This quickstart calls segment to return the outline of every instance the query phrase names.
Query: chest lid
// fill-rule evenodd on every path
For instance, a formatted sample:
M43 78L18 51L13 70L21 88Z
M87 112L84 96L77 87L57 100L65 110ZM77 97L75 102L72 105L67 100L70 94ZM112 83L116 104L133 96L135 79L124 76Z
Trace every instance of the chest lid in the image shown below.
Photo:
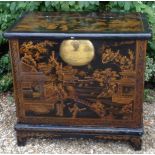
M151 38L151 32L148 26L146 18L143 14L137 13L100 13L96 12L90 13L79 13L67 12L69 13L61 12L36 12L34 13L31 12L23 14L21 18L4 33L4 36L8 38L31 37L39 37L62 38L107 38L111 39L116 38Z

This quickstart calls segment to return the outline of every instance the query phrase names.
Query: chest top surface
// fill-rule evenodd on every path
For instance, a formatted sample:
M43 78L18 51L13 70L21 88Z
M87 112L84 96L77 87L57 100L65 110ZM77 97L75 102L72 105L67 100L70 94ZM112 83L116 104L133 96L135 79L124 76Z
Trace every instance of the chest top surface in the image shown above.
M37 12L33 13L31 12L29 13L25 13L20 19L16 21L14 25L7 30L4 35L7 37L33 36L35 37L39 36L43 37L47 36L49 37L53 36L53 37L57 36L61 37L65 36L70 37L80 37L87 36L106 37L142 37L149 38L151 35L149 28L147 24L146 17L143 15L139 13L126 14L124 13L99 13L95 12L89 13L76 13L70 12L72 13L58 12Z

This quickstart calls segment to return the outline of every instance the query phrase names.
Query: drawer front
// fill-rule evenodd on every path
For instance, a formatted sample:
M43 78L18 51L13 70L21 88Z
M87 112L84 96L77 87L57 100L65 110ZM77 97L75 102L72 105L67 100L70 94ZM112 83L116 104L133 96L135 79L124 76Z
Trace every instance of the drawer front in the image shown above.
M142 92L136 90L140 90L137 80L143 81L143 63L142 59L140 64L139 52L144 58L145 54L145 41L126 40L128 41L95 40L40 40L34 39L36 40L19 40L18 45L18 49L19 53L17 54L16 61L18 61L17 72L13 75L18 77L15 82L19 90L16 92L20 103L19 111L21 111L22 120L29 122L35 122L78 125L82 124L87 125L99 125L125 127L127 126L132 127L140 126L141 122L142 101L140 98ZM138 71L138 65L141 65L141 71L140 75L137 75Z

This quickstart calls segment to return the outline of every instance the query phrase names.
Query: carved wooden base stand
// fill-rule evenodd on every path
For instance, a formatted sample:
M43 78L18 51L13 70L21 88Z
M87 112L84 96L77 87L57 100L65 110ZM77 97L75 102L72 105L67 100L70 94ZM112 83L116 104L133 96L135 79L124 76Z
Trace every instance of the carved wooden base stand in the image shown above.
M17 124L15 127L15 128L17 132L17 142L18 146L23 146L26 144L26 140L29 138L35 138L39 137L44 138L85 138L91 138L107 140L116 140L127 141L132 145L135 150L141 150L142 143L141 136L143 133L143 129L135 129L117 128L113 129L115 128L88 127L78 127L80 126L73 127L61 126L41 125L35 125L21 124Z

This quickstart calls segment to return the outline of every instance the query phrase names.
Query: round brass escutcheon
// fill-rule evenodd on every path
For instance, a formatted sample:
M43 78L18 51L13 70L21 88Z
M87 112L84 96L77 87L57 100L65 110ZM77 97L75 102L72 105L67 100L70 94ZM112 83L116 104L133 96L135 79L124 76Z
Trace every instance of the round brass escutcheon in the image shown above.
M65 62L70 65L75 66L81 66L86 65L90 62L91 62L94 57L95 53L94 51L94 47L91 41L87 40L65 40L61 43L60 50L60 56L64 62Z

